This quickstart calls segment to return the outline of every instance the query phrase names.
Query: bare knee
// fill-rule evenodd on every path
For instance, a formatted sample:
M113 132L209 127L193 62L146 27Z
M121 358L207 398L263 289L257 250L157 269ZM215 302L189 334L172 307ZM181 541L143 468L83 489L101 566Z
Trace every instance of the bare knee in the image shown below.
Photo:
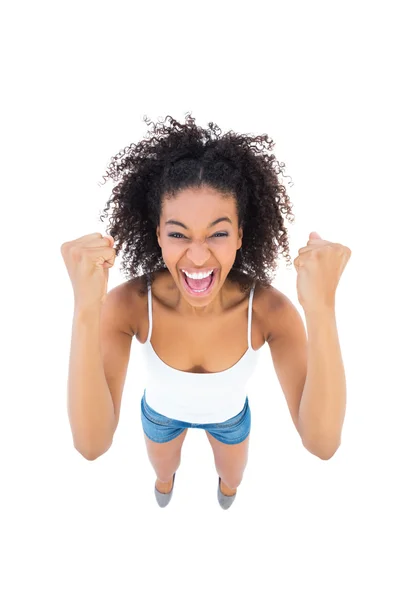
M225 483L225 485L232 489L236 489L241 484L243 477L238 475L230 474L229 473L225 475L219 473L219 475L224 483Z
M162 482L166 483L170 481L173 476L173 474L177 471L179 467L181 462L180 455L175 458L168 461L153 463L153 467L156 473L158 479Z

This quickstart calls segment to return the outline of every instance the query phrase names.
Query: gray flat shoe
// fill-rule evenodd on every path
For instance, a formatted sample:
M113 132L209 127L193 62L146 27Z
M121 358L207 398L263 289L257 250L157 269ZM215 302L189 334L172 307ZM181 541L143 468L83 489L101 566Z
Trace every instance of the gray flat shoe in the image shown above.
M157 490L156 485L154 489L157 502L160 507L166 507L170 501L173 493L175 477L175 473L174 472L173 478L173 482L171 490L169 493L163 493Z
M221 490L220 487L221 478L219 476L218 487L218 500L220 505L223 509L227 509L231 506L234 501L236 497L236 492L234 495L230 496L224 495Z

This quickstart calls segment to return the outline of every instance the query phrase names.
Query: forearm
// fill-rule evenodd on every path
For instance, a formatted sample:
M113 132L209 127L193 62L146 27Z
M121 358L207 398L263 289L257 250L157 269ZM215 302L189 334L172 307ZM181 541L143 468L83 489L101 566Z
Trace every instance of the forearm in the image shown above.
M323 458L330 458L341 444L341 435L346 409L346 382L339 341L334 308L310 312L305 311L308 340L307 374L299 410L299 430L305 447L311 452Z
M105 377L100 350L100 306L98 310L83 312L75 309L73 321L69 367L68 386L68 412L75 448L88 458L97 456L105 452L111 444L115 426L115 420L114 409L110 391Z

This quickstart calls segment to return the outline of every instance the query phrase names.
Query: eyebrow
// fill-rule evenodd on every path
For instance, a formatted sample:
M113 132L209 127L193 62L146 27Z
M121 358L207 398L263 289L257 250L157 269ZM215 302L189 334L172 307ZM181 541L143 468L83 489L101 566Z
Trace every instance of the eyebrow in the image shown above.
M207 228L210 228L214 226L218 223L223 221L227 221L228 222L232 225L232 220L227 217L220 217L214 221L209 224ZM176 225L184 228L185 229L189 229L187 226L180 222L175 220L169 219L171 220L166 221L166 225L170 224L171 225Z

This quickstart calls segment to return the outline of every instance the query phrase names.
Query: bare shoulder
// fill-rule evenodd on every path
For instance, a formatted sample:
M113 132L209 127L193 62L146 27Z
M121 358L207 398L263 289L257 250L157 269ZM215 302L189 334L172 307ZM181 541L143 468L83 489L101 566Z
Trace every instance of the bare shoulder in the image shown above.
M135 336L138 330L138 326L143 305L143 300L146 290L146 283L145 276L139 276L128 280L120 284L111 290L112 293L115 297L115 306L121 317L121 330L130 335Z
M288 297L282 292L275 287L271 285L267 287L257 284L254 297L254 310L263 329L264 338L266 342L271 342L278 334L283 324L289 307L293 305Z

